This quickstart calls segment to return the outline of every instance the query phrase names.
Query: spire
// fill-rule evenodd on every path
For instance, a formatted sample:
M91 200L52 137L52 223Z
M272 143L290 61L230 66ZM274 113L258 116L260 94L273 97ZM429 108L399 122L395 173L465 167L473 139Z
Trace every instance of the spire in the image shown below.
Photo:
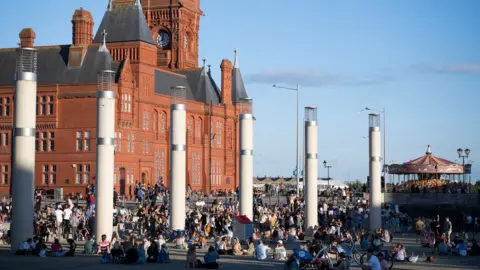
M233 68L235 69L239 68L237 53L237 48L235 48L234 51L234 63Z
M206 57L203 57L202 60L203 64L202 67L205 67L206 65L206 59L207 61Z
M141 2L140 0L136 0L134 6L135 7L142 9Z
M99 52L104 52L108 51L108 49L106 45L106 38L108 34L105 29L102 32L103 41L102 44L99 49Z
M428 155L432 154L430 146L431 145L427 145L427 150L426 154Z

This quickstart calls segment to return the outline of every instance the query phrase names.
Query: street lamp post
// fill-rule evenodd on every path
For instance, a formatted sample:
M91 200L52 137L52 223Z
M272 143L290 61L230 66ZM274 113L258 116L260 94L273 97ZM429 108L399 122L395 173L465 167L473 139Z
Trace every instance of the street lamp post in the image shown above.
M324 168L328 169L327 170L327 180L328 186L330 189L330 185L329 180L330 182L329 171L331 167L332 169L332 166L331 165L327 165L327 161L325 159L323 163L324 164Z
M383 176L385 180L386 178L386 174L387 170L386 165L386 132L386 111L384 107L382 110L374 109L367 107L363 110L378 112L376 113L381 113L383 116ZM384 188L386 187L381 187Z
M296 169L297 189L297 195L298 197L300 193L299 190L300 175L299 160L299 111L299 85L296 86L296 88L292 88L279 86L275 84L273 86L274 88L290 90L291 91L296 91L296 120L297 118L296 125ZM304 181L305 183L305 178Z
M463 184L465 184L465 158L469 159L468 158L471 152L471 150L467 148L464 151L462 148L458 148L457 151L457 155L458 153L459 158L462 158L463 172ZM462 154L465 153L464 155Z

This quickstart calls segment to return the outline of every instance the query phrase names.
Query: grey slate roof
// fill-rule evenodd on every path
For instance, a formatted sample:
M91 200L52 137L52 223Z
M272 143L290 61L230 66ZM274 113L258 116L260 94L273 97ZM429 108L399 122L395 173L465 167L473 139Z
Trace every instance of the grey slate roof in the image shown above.
M206 103L218 104L221 103L220 91L213 82L213 79L204 67L200 69L179 70L175 72L185 75L187 77L187 81L194 96L196 101Z
M61 46L37 47L38 55L37 61L38 79L38 84L43 85L66 84L71 85L97 83L97 72L105 68L105 64L103 60L99 60L99 57L105 57L98 53L99 46L94 45L90 45L84 57L83 64L79 67L68 67L68 61L70 45L59 45ZM13 49L0 50L0 86L13 86L16 66L17 52ZM118 74L119 68L119 63L112 62L112 70Z
M240 101L241 99L245 99L249 97L246 91L242 76L239 68L235 67L232 72L232 102L236 103Z
M155 44L150 31L145 17L142 10L141 5L133 4L135 5L124 5L112 8L112 10L107 10L98 29L94 39L94 43L101 43L103 39L102 32L106 29L107 35L107 43L116 42L141 41L151 44Z
M185 76L180 75L165 71L155 70L155 93L164 95L171 96L171 86L182 86L186 87L186 99L189 100L196 101L195 96L194 96Z

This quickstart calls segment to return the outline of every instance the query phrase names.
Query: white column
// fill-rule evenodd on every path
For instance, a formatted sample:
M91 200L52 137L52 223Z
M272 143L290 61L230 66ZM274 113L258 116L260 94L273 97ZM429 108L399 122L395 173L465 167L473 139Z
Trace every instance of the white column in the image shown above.
M171 221L171 228L174 230L185 230L185 221L186 213L185 204L186 200L185 196L186 188L186 108L185 104L172 104L171 106L170 121L171 130L170 139L170 159L171 157L170 166L170 192L171 194L170 199L171 207L170 211Z
M369 224L371 230L376 230L382 226L381 209L382 197L381 190L381 138L379 120L379 115L375 114L370 114L369 117L370 122L369 133L369 167L370 189L370 203Z
M312 232L313 228L318 224L318 190L317 186L318 172L318 128L316 118L316 108L306 107L305 136L305 172L304 189L306 208L306 213L305 228L308 233Z
M37 75L36 66L37 50L23 47L20 51L20 58L17 64L17 68L15 76L14 111L13 149L12 180L13 205L11 231L12 240L11 245L11 250L16 251L21 243L33 237L34 186L35 174L35 138L36 116L37 84Z
M96 159L96 238L96 242L100 241L103 234L105 234L107 239L111 239L113 227L113 211L114 207L113 202L114 176L114 144L115 122L115 93L113 89L114 71L101 71L99 75L99 88L97 92L97 126Z
M246 216L253 221L253 115L248 113L239 115L239 123L240 145L240 170L239 174L240 180L240 215Z

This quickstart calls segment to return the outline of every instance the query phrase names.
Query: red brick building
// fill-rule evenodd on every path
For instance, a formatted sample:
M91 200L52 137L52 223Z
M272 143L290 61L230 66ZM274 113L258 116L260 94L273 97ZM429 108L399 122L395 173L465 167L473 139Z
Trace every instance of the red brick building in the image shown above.
M152 0L148 1L124 0L111 0L95 36L93 32L94 20L88 10L76 9L72 19L72 44L51 46L34 46L35 34L33 29L24 29L20 34L20 46L37 48L38 54L37 126L35 182L37 187L49 188L63 188L63 193L84 192L86 184L95 183L96 97L97 72L101 69L101 61L96 57L104 29L107 33L107 45L114 61L113 68L116 73L115 91L117 100L116 121L115 188L129 197L136 181L152 184L163 179L168 186L169 172L169 107L172 101L170 86L186 86L187 124L187 183L195 189L202 189L207 192L217 189L232 189L238 186L239 169L238 118L241 101L247 97L240 70L228 60L223 60L220 66L221 74L221 84L220 89L212 78L208 67L198 65L199 30L201 14L200 0ZM11 145L13 117L13 83L17 53L15 48L0 50L0 168L0 194L8 194L11 179Z

